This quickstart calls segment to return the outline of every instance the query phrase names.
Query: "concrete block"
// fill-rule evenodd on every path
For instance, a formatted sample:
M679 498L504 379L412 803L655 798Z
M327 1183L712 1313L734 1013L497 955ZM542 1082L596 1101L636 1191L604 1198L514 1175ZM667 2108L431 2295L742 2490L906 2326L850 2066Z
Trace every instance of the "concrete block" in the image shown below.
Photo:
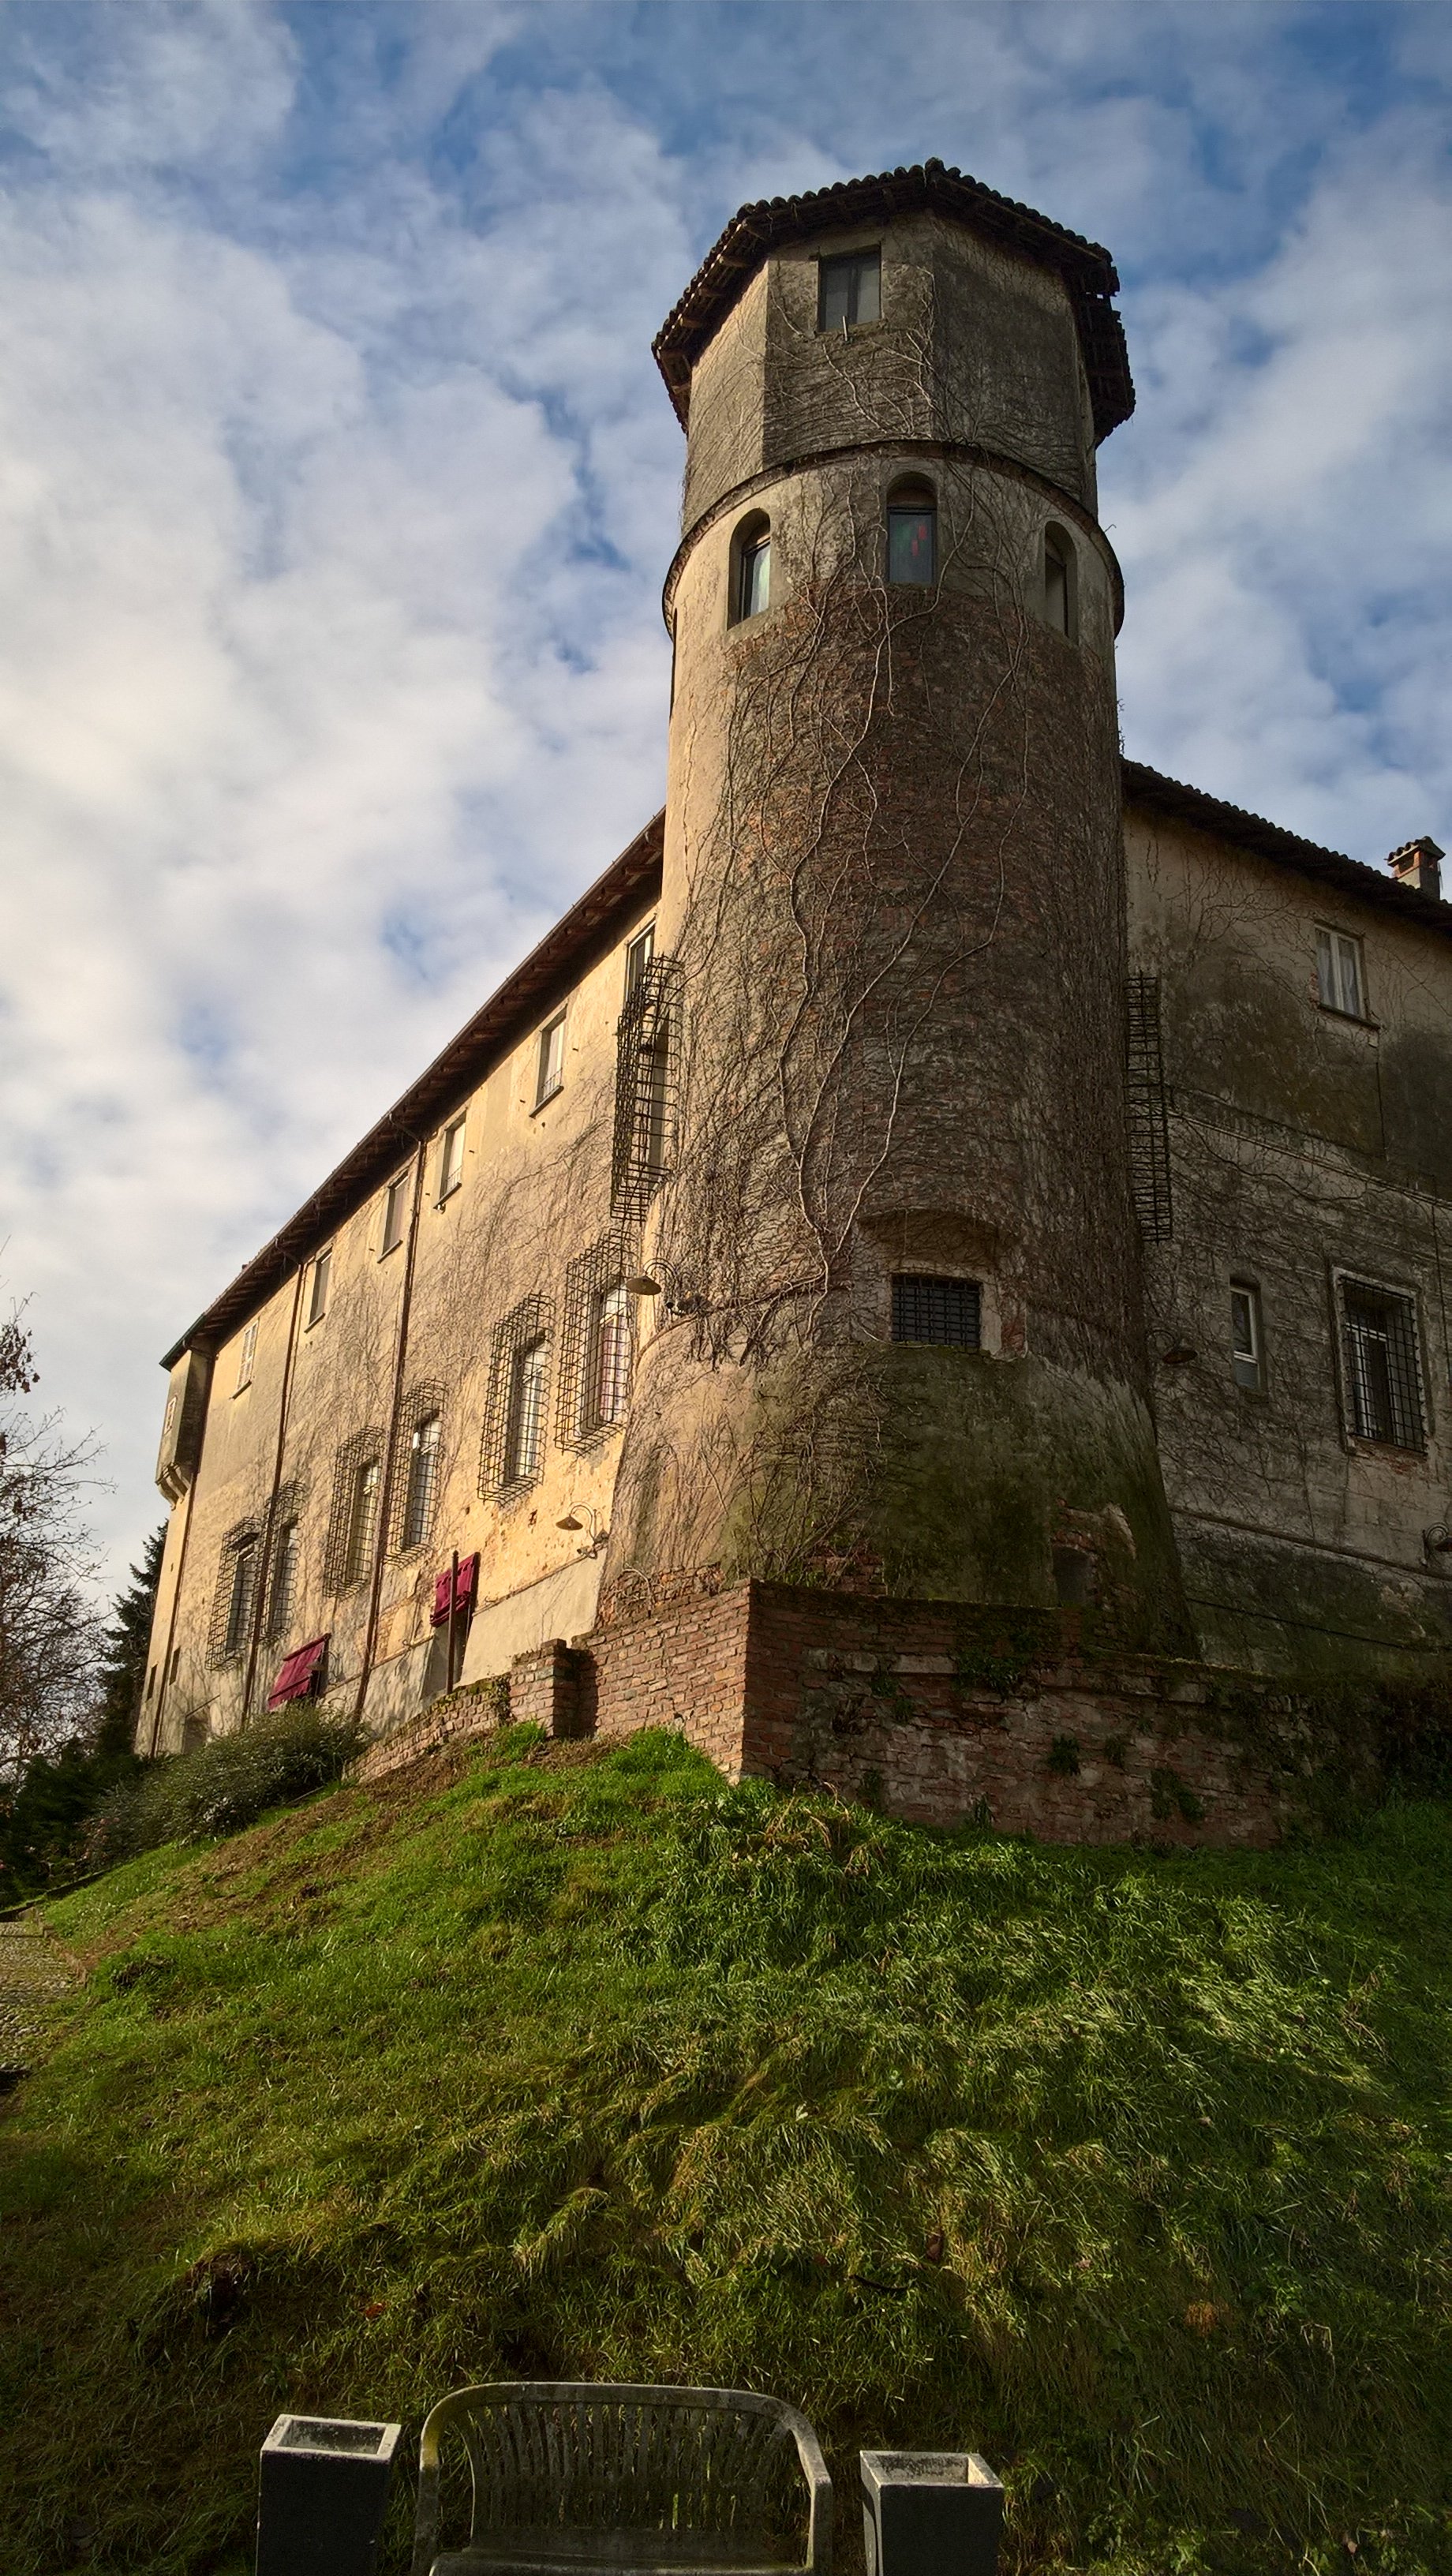
M280 2415L261 2450L256 2576L375 2576L378 2545L394 2460L403 2430L399 2424Z
M863 2452L860 2456L863 2503L866 2576L995 2576L1004 2502L1002 2485L979 2455L936 2452Z

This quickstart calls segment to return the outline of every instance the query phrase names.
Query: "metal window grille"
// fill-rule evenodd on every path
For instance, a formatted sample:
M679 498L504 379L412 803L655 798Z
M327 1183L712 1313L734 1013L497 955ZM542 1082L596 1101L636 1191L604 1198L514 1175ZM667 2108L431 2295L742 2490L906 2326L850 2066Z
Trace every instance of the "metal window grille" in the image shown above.
M522 1301L495 1327L480 1465L479 1488L483 1496L495 1495L537 1477L542 1452L550 1338L553 1317L552 1300L538 1293ZM527 1354L536 1354L528 1371L520 1366ZM522 1468L520 1462L532 1455L534 1464Z
M324 1556L324 1587L333 1597L349 1589L367 1571L376 1521L380 1461L383 1449L383 1434L372 1427L355 1435L340 1447L335 1459L332 1497Z
M259 1531L255 1522L249 1521L229 1529L222 1543L208 1639L208 1661L215 1666L237 1659L247 1651L256 1596Z
M392 1489L390 1553L404 1552L423 1545L430 1537L442 1466L443 1404L442 1390L432 1385L413 1388L401 1409Z
M1425 1447L1425 1416L1415 1308L1411 1297L1346 1278L1341 1283L1342 1329L1350 1429L1360 1438L1419 1452Z
M1157 975L1131 975L1127 995L1127 1069L1132 1191L1141 1232L1146 1242L1170 1241L1173 1224L1167 1100L1161 1039L1160 980Z
M647 964L618 1022L615 1116L612 1161L612 1211L621 1218L640 1217L671 1168L675 1151L680 1045L680 978L677 960L657 956Z
M556 1435L562 1447L580 1447L620 1418L626 1409L635 1356L634 1303L624 1283L638 1264L638 1235L630 1223L613 1224L588 1251L568 1266L561 1326Z
M300 1545L300 1526L294 1508L284 1518L280 1515L274 1536L268 1590L266 1631L269 1641L277 1641L286 1634L290 1626L296 1593Z
M975 1349L980 1348L981 1292L978 1282L913 1274L898 1274L892 1282L892 1339L897 1342L923 1343Z

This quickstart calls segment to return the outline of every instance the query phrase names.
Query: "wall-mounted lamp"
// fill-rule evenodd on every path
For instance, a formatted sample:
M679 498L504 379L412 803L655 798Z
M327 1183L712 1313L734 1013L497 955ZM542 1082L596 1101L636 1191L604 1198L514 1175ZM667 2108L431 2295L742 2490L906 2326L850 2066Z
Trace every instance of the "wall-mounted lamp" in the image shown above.
M640 1296L664 1296L667 1313L685 1315L700 1314L707 1311L706 1300L700 1295L682 1292L678 1272L664 1264L657 1264L661 1274L660 1279L644 1270L627 1280L625 1285L629 1293Z
M1197 1350L1181 1337L1162 1356L1161 1365L1182 1366L1194 1362L1198 1356Z
M581 1556L595 1556L608 1544L609 1530L599 1526L597 1514L593 1506L586 1504L580 1507L588 1517L590 1538L576 1553ZM576 1508L572 1508L556 1522L556 1526L563 1531L577 1534L586 1524L577 1516Z

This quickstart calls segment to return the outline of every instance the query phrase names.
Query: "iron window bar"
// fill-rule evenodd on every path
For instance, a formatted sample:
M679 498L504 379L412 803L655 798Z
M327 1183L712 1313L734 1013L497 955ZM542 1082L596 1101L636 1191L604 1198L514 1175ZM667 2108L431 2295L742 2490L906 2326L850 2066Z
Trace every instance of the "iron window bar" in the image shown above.
M479 1488L482 1497L497 1496L538 1479L545 1424L549 1346L553 1325L553 1300L538 1292L522 1300L495 1327L491 1352L489 1385L480 1457ZM544 1352L536 1406L533 1466L522 1473L517 1471L522 1432L529 1428L520 1413L524 1392L518 1380L518 1363L526 1353L539 1347Z
M1127 1076L1132 1195L1143 1240L1158 1243L1172 1239L1173 1217L1167 1098L1161 1038L1160 977L1138 973L1127 980Z
M657 955L646 965L621 1014L617 1027L617 1059L611 1190L612 1214L621 1219L640 1219L673 1166L677 1130L680 1041L680 969L676 959Z
M1340 1284L1343 1347L1350 1426L1355 1437L1420 1453L1426 1446L1425 1415L1420 1356L1413 1299L1357 1279L1343 1278Z
M979 1283L963 1279L899 1273L892 1280L892 1339L896 1342L948 1346L977 1350L981 1345L981 1289Z

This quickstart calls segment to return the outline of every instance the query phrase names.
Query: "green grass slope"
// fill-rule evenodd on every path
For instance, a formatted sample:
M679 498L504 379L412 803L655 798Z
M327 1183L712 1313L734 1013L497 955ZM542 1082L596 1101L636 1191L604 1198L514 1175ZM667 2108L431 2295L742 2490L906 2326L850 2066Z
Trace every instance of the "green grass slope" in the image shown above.
M448 2386L488 2376L616 2376L760 2386L804 2405L829 2444L850 2545L858 2443L977 2446L1008 2478L1014 2570L1438 2572L1452 2568L1448 2196L1452 1810L1388 1810L1353 1838L1266 1855L1070 1851L916 1828L753 1784L731 1789L674 1738L532 1751L520 1731L372 1790L337 1789L223 1843L150 1854L50 1910L90 1978L59 2010L55 2047L0 2117L0 2566L11 2576L119 2569L189 2576L248 2568L257 2445L282 2408L419 2417ZM401 2494L389 2563L405 2564Z

